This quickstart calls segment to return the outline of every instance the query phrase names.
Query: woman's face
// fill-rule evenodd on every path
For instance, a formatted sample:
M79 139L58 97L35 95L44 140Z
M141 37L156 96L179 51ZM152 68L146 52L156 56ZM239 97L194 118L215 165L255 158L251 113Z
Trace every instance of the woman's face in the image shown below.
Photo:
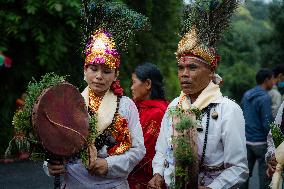
M89 65L85 66L84 71L88 85L93 91L96 95L101 96L105 94L110 87L114 80L115 81L117 76L117 72L115 71L117 70L108 68L106 65L102 64L92 64L94 65Z
M144 82L140 80L139 79L135 73L133 73L132 76L132 84L131 88L133 99L133 100L138 101L146 100L150 99L151 87L151 80L149 80L149 79Z

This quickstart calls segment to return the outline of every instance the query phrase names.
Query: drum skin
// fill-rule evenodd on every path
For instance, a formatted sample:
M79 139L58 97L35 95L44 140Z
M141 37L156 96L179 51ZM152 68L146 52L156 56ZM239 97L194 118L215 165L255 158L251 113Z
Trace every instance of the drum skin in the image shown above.
M70 157L76 153L81 150L86 142L87 134L88 136L89 120L88 112L83 98L77 88L70 84L66 82L64 82L46 89L42 92L33 108L32 119L32 123L36 134L43 147L47 152L50 155L57 158L63 158Z

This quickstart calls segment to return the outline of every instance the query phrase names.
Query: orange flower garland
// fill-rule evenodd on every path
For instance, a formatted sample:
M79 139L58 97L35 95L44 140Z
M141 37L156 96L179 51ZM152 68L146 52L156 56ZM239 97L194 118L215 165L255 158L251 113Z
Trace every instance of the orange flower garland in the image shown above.
M108 154L111 155L118 155L123 153L129 149L132 145L130 134L128 127L128 125L127 120L118 114L117 115L115 118L115 122L111 131L111 132L113 136L117 142L117 144L113 147L109 149L108 150Z

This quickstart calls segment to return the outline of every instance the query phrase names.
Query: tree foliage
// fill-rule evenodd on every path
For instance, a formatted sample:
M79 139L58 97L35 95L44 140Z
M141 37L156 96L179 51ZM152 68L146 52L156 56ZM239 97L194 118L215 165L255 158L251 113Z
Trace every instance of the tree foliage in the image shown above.
M284 1L282 0L275 0L270 4L269 9L269 18L273 28L273 31L268 36L263 39L263 43L262 45L265 50L264 51L262 65L265 66L269 65L270 66L274 66L278 64L283 64L284 62L284 32L283 34L284 26Z
M1 38L0 43L0 50L6 55L12 58L12 68L8 69L1 69L0 74L2 83L0 87L1 94L0 97L0 118L0 145L6 144L13 131L11 127L11 123L15 108L15 101L26 89L27 84L33 77L37 79L47 72L54 72L61 75L72 75L71 79L74 84L80 87L82 78L82 69L80 45L81 38L80 19L80 1L76 0L63 1L55 0L45 0L41 1L33 0L9 0L7 1L1 0L0 19L1 28L0 33Z
M224 94L234 99L238 102L240 102L244 92L256 85L255 78L255 74L260 67L263 60L263 55L266 49L262 46L264 37L265 38L272 32L272 28L267 15L269 6L263 2L257 1L247 0L245 4L238 9L237 13L232 22L231 28L227 32L218 48L219 52L221 55L221 62L218 71L224 80L224 84L221 88Z
M136 65L146 62L151 62L157 65L160 69L164 77L166 85L166 92L168 99L171 99L179 93L179 89L177 77L177 63L175 54L179 37L178 35L180 22L181 9L182 1L172 0L161 0L157 1L151 0L141 0L137 1L127 0L122 0L130 7L148 16L151 22L151 31L137 36L134 43L130 47L127 53L123 55L124 60L121 73L121 78L129 78L129 73L131 73ZM130 80L122 81L124 86L130 86ZM129 95L129 87L128 87L126 91Z

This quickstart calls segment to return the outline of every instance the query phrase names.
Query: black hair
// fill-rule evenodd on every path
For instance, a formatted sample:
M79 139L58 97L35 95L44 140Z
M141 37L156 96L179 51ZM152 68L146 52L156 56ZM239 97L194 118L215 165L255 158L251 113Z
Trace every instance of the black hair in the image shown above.
M143 82L144 82L148 79L151 80L151 93L150 98L153 99L165 99L165 93L163 80L163 76L162 76L160 71L159 70L154 64L146 62L146 63L139 65L136 67L134 72L139 80Z
M274 77L276 77L280 74L282 73L284 76L284 64L279 64L274 68L273 69Z
M263 84L266 79L270 79L273 75L273 71L269 69L265 68L263 68L259 70L256 75L256 81L258 85L259 85Z

